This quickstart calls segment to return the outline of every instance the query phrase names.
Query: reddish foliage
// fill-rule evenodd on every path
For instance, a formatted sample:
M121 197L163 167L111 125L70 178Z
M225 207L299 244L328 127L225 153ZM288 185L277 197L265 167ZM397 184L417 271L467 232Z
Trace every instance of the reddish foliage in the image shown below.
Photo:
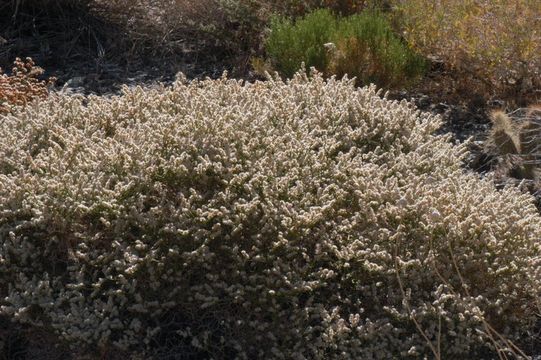
M26 58L24 61L17 57L14 62L14 66L10 75L6 74L0 67L0 113L8 113L13 106L23 106L35 99L47 97L49 86L53 84L56 79L50 78L47 80L40 80L39 76L43 74L44 70L36 65L31 58Z

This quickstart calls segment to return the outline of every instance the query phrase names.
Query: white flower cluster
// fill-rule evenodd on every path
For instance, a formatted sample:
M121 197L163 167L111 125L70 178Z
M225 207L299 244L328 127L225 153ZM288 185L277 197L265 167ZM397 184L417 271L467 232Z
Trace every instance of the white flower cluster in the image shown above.
M530 197L512 189L496 190L492 183L460 169L466 148L450 144L446 137L432 135L441 123L437 117L417 112L411 104L382 99L373 87L356 89L351 82L298 74L286 83L277 79L249 84L227 79L186 82L181 78L172 87L126 89L119 97L57 97L0 118L0 317L48 330L79 349L115 348L151 357L166 350L218 359L376 359L432 357L436 352L443 358L483 358L496 348L515 352L512 341L526 339L536 312L541 283L539 268L541 221Z

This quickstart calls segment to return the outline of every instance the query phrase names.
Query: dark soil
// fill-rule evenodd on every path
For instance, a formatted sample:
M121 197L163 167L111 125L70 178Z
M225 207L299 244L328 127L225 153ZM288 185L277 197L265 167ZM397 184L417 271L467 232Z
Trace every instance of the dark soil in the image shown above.
M120 19L116 22L103 16L90 6L91 1L79 0L48 0L45 6L41 0L27 0L21 1L9 0L0 2L0 67L9 72L16 57L31 57L37 65L45 69L44 77L56 77L58 89L64 87L69 92L102 95L118 92L122 85L148 84L158 82L171 82L177 72L183 72L190 78L218 77L226 70L233 70L235 64L218 51L204 51L194 48L194 39L177 42L175 52L160 52L162 48L146 43L145 38L133 39L127 34L127 25Z

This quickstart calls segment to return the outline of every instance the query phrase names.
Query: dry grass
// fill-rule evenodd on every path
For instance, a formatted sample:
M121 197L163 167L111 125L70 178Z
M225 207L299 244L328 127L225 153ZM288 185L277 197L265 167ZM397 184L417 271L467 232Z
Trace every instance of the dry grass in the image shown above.
M102 0L50 0L45 2L34 0L25 0L0 4L0 34L7 40L0 53L0 63L6 65L9 59L22 54L33 57L49 68L66 66L83 61L93 64L98 68L110 62L128 66L136 66L142 62L158 66L180 62L186 58L198 63L219 62L243 68L247 62L248 53L259 44L266 18L271 12L269 3L255 0L237 0L233 1L215 0L161 0L150 3L146 1ZM239 54L245 58L239 61Z
M9 2L0 5L0 33L5 40L5 44L0 49L0 66L7 66L13 58L27 56L31 57L47 69L68 69L74 66L79 66L83 63L88 64L90 69L98 69L104 64L111 60L125 63L134 53L132 49L135 43L127 37L124 24L110 21L100 14L108 13L92 0L51 0L45 1L25 0Z
M458 74L454 82L455 91L471 94L476 92L486 97L497 97L517 100L521 98L533 101L541 97L541 12L541 2L533 0L518 0L514 1L496 0L473 1L475 0L452 0L435 2L431 0L397 0L399 10L396 17L402 25L403 34L409 43L425 55L443 61L447 67Z

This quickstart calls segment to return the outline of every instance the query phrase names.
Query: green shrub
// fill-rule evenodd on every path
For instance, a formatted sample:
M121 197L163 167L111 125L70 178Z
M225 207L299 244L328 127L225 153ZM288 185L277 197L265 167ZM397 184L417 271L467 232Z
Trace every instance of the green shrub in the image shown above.
M380 86L391 87L406 85L413 79L418 78L425 70L424 60L407 47L394 33L387 19L376 13L364 12L344 19L340 22L338 28L333 37L336 48L335 53L331 60L330 73L341 76L345 74L356 77L363 83L374 83Z
M372 12L366 12L348 17L335 18L329 10L324 9L313 12L295 22L284 18L276 19L271 23L271 32L266 45L267 52L279 71L284 75L290 77L299 67L303 61L307 67L314 67L322 71L328 76L332 75L356 77L359 84L375 83L380 86L393 87L406 85L423 73L425 66L424 61L411 50L394 34L388 21L382 15Z
M295 21L282 17L274 18L271 23L271 33L266 42L266 50L276 66L283 75L290 77L298 71L303 62L309 67L315 67L321 71L325 71L329 63L329 57L324 44L330 42L337 27L337 20L329 10L317 10Z
M178 80L172 88L125 89L123 96L49 99L0 118L0 316L56 336L86 354L147 352L141 358L170 358L259 359L377 359L434 357L433 351L444 359L494 359L496 347L510 350L512 341L532 341L528 333L540 310L536 307L541 287L539 259L541 220L529 196L509 187L498 192L492 183L461 170L466 147L452 145L446 137L433 135L441 121L432 115L419 113L410 104L382 99L373 87L355 88L352 81L325 80L298 73L292 80L248 83L226 79L187 83Z

